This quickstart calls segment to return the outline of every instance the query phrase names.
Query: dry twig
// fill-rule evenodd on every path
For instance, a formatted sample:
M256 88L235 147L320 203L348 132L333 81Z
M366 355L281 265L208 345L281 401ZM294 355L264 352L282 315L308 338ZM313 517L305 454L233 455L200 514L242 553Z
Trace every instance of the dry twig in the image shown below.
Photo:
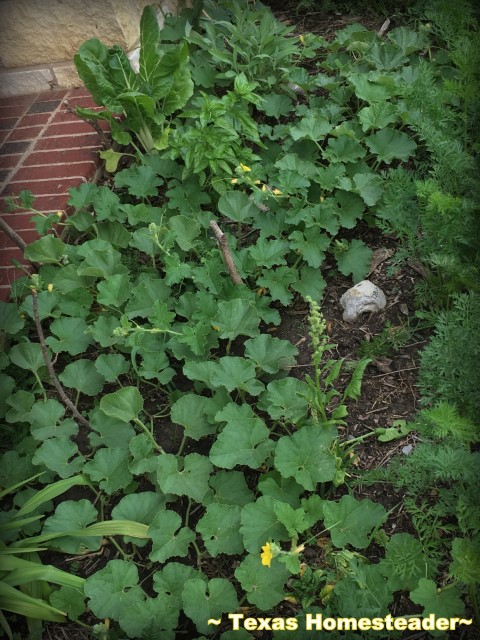
M55 388L62 402L66 408L70 410L76 420L81 424L91 430L91 425L80 413L65 392L58 379L54 370L52 362L49 356L45 339L38 312L38 305L37 292L32 289L32 300L34 320L36 327L41 347L43 357L49 373L51 381Z
M230 251L228 244L227 238L216 222L212 220L210 221L210 225L219 243L225 263L228 269L232 279L235 284L244 284L242 279L239 274Z

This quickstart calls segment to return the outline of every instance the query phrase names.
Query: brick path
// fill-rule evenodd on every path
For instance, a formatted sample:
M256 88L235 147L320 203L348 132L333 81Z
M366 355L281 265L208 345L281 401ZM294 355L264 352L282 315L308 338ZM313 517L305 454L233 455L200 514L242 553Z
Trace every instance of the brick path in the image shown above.
M0 214L8 225L18 233L27 244L39 238L30 219L33 214L26 210L7 214L4 198L9 195L16 195L23 189L30 190L37 197L33 205L36 210L47 213L66 209L69 189L93 178L99 165L98 151L100 147L100 138L90 125L80 120L66 109L65 99L70 106L95 107L86 89L54 91L45 94L4 98L0 99L0 179ZM0 229L0 300L7 300L11 283L25 273L12 265L12 257L23 262L22 251Z

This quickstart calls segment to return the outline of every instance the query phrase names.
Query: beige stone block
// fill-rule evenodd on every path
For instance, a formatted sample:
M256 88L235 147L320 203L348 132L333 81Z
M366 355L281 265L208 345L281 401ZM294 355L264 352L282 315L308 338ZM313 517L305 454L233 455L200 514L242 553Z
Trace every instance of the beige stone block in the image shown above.
M46 68L38 68L36 69L26 70L4 71L0 71L0 96L4 97L20 95L24 95L49 91L55 84L55 79L50 69Z
M128 48L122 28L117 19L113 7L115 0L23 0L1 0L0 5L0 56L5 67L12 68L61 61L71 60L81 44L89 38L97 37L109 45L118 44Z
M79 77L75 65L72 63L53 63L51 66L58 85L59 87L71 89L83 86L83 82Z

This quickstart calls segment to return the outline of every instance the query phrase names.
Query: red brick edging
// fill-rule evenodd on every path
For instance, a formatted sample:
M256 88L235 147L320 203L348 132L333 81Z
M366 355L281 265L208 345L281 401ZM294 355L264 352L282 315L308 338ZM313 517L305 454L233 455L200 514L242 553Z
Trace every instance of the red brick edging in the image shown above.
M0 98L0 198L0 216L27 244L39 238L31 221L32 213L27 210L7 213L5 203L5 196L17 195L22 189L30 190L36 197L34 209L46 213L66 210L69 189L92 179L99 165L98 151L101 145L99 136L88 123L83 122L67 110L66 99L70 107L96 107L86 89L74 89L24 96ZM25 273L12 265L12 259L23 261L22 252L9 237L0 231L0 300L7 300L11 284Z

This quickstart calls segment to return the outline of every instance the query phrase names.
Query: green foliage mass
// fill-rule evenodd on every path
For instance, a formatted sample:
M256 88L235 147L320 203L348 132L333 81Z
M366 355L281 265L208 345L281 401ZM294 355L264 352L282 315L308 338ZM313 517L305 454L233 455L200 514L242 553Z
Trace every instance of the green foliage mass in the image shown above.
M1 610L27 617L32 637L41 634L41 620L85 620L86 609L101 622L91 630L98 637L175 638L181 610L200 635L212 632L206 621L238 608L240 600L267 612L281 603L286 594L339 615L385 616L397 592L404 592L428 614L442 608L462 616L460 585L474 589L479 577L475 557L479 527L472 483L478 472L478 455L472 451L479 394L474 383L474 342L480 314L476 293L458 295L437 322L437 333L423 355L420 382L427 405L415 425L424 441L386 475L405 494L419 537L400 532L390 536L381 528L390 515L382 505L333 492L347 481L355 443L380 432L350 440L341 437L350 402L358 399L369 358L360 359L347 377L329 341L319 305L326 283L320 269L328 264L356 282L368 275L372 250L357 236L359 222L396 231L408 252L428 265L448 302L450 293L468 288L477 272L474 243L475 192L469 130L477 115L469 88L476 73L468 67L470 18L450 32L447 17L432 30L397 27L381 37L356 22L339 31L331 41L307 33L300 38L262 6L227 1L203 3L205 10L168 18L160 31L153 6L142 15L139 69L135 72L122 48L88 40L74 59L79 73L101 110L78 109L83 118L108 120L116 148L103 152L115 189L86 183L70 191L67 243L49 232L57 216L34 216L41 238L29 246L24 255L39 265L38 273L15 283L11 302L1 304L1 332L6 348L0 359L0 411L13 447L1 456L2 496L8 496L0 518ZM296 300L308 301L313 373L302 380L290 374L298 350L289 342L270 335L281 320L279 309ZM41 552L102 554L103 543L118 553L85 579L41 564ZM428 506L436 524L454 516L454 540L448 550L435 543L417 504L437 490L438 505ZM319 538L326 549L321 569L303 569L304 551ZM213 558L236 555L234 577L212 577ZM77 410L58 403L45 354ZM224 232L237 275L212 235L212 221ZM50 503L77 484L82 496ZM372 548L374 540L382 551L379 562L366 560ZM47 338L43 349L34 336L39 321ZM16 204L33 207L29 192L22 193ZM472 372L468 381L460 376L459 359ZM12 633L2 613L0 623L10 638ZM459 142L450 148L445 142L453 133ZM438 41L446 42L447 62Z

